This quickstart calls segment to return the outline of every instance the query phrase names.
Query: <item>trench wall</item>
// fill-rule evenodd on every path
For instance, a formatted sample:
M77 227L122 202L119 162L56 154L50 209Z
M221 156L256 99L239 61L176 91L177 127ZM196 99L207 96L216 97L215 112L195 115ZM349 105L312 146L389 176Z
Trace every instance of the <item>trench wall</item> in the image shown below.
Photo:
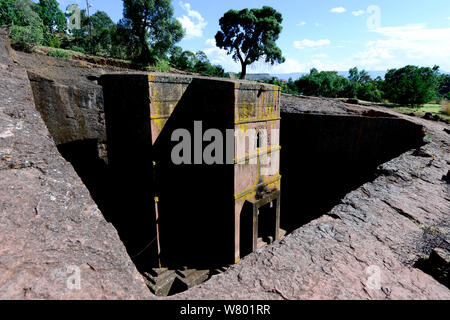
M361 185L374 179L377 167L381 164L423 144L423 135L422 127L406 120L395 118L356 116L358 115L323 115L283 112L282 119L281 146L282 203L298 210L285 210L281 223L283 228L289 231L293 231L299 227L327 213L347 194Z

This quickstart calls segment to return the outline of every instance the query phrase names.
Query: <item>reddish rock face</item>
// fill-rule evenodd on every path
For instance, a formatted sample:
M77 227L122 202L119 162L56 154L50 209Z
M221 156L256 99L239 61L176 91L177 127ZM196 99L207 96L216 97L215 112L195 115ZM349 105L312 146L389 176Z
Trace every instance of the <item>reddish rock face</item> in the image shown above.
M432 157L420 157L413 149L379 167L378 177L347 195L334 209L270 246L248 256L224 274L216 276L203 285L173 298L182 299L450 299L450 290L430 275L442 268L448 271L450 194L448 179L450 156L449 126L411 117L403 116L379 107L375 110L341 103L328 99L283 96L284 111L329 114L379 116L398 116L426 127L427 143L419 152ZM35 107L26 71L13 62L4 31L0 34L0 299L149 299L153 297L133 264L114 227L105 221L86 188L69 163L60 156L46 127ZM438 267L429 263L423 268L418 261L439 261Z
M330 212L295 231L280 241L247 257L224 274L213 278L208 282L190 291L173 297L177 299L378 299L450 299L450 291L442 278L440 283L429 274L425 273L417 262L426 257L439 255L441 263L436 270L449 267L442 259L450 249L450 210L449 185L441 178L447 173L450 163L450 139L443 129L448 129L448 125L435 123L420 119L399 115L386 109L381 109L388 117L397 116L424 126L427 138L421 151L433 157L419 157L413 149L380 166L377 172L378 178L365 184L349 194ZM288 97L284 112L313 112L318 109L323 113L365 115L372 109L342 104L329 99ZM303 214L300 200L298 208L289 208L296 214ZM284 204L284 215L290 214Z
M13 62L10 56L5 31L0 31L0 295L0 299L141 299L152 298L143 280L130 259L113 226L107 223L91 198L88 191L69 163L60 156L52 139L34 104L30 84L25 70Z

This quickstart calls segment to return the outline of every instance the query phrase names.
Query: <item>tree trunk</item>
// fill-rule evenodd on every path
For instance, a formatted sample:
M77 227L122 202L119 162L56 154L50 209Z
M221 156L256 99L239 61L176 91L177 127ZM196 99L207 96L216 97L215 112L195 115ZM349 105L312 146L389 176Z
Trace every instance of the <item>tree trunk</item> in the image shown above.
M240 79L244 80L246 79L247 71L247 64L243 63L242 65L242 69Z

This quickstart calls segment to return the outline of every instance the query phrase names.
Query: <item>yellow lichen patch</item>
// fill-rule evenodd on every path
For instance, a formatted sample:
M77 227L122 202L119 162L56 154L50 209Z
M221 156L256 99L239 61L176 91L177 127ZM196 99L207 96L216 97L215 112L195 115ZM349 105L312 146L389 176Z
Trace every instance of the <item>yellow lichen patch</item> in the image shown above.
M157 119L152 119L152 121L158 130L161 132L165 125L166 125L167 121L167 119L165 118L155 118Z

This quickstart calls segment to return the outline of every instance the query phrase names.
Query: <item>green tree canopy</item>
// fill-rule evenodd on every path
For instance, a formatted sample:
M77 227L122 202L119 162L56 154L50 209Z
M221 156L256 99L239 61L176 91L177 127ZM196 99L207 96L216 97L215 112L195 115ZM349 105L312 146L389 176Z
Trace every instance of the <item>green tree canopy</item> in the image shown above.
M283 63L285 60L279 47L277 47L276 43L282 30L281 24L283 20L281 13L270 7L265 6L261 9L245 9L240 11L234 10L228 11L219 21L221 29L215 36L217 47L228 50L228 54L232 54L235 61L240 61L242 68L241 79L245 79L247 71L247 66L255 62L264 57L266 63Z
M0 0L0 25L8 25L29 26L42 27L42 20L39 15L39 7L35 3L30 0Z
M310 70L310 74L302 77L295 82L297 87L297 91L302 94L309 96L318 96L335 98L344 96L344 91L348 85L349 81L345 78L341 76L336 72L324 71L320 72L314 68Z
M220 77L225 77L225 71L221 66L217 65L212 65L207 56L204 52L200 51L194 54L193 52L189 51L183 51L181 47L176 46L171 49L171 54L169 60L170 64L177 69L187 71L198 73L205 75Z
M0 0L0 26L12 24L14 24L15 16L15 11L14 0Z
M446 99L450 99L450 75L448 74L441 74L438 79L439 84L438 89L439 89L439 93L441 96L442 97Z
M67 28L67 24L65 15L59 8L58 2L55 0L39 0L39 14L41 18L43 23L48 29L50 33L59 32L64 32Z
M373 80L371 78L370 76L365 70L359 71L357 67L355 67L349 70L349 75L348 79L352 82L363 83L367 83Z
M34 47L43 43L44 39L43 33L44 27L43 23L39 15L39 8L35 3L30 0L0 0L0 25L10 25L10 37L12 46L16 49L31 52Z
M410 65L403 68L389 70L385 77L385 85L387 98L392 102L404 105L419 106L430 101L437 96L439 66L433 68L412 66Z
M134 54L138 61L146 63L155 61L155 58L164 57L173 46L183 38L183 30L181 24L173 18L173 9L170 0L123 0L124 6L124 18L128 20L132 30L132 36L136 38L136 42L138 45Z

